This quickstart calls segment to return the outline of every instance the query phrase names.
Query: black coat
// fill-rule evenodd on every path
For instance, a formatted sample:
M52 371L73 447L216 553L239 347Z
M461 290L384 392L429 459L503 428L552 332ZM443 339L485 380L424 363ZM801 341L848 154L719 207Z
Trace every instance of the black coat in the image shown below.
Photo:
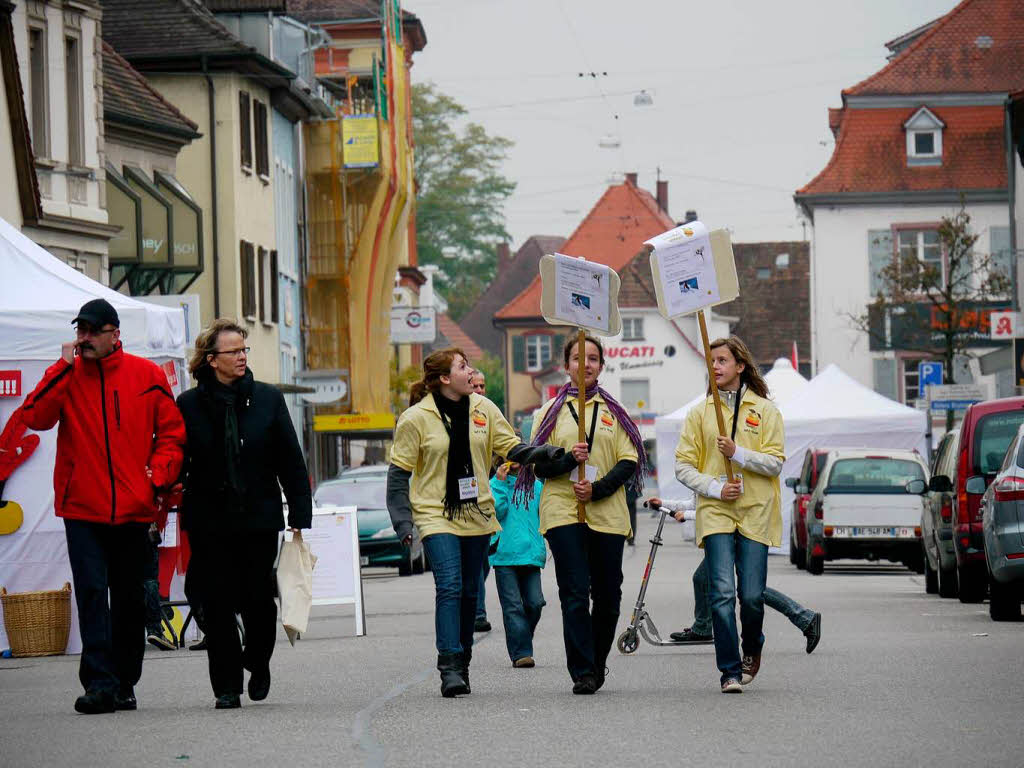
M253 379L251 370L237 383L236 410L241 448L241 471L245 492L242 504L232 503L231 492L224 488L226 459L224 443L223 406L218 407L211 394L217 383L208 378L201 379L197 387L181 394L176 400L185 422L187 441L182 477L184 492L182 505L183 523L186 530L283 530L284 524L281 491L282 487L288 503L290 527L307 528L311 527L312 499L306 465L283 396L276 388Z

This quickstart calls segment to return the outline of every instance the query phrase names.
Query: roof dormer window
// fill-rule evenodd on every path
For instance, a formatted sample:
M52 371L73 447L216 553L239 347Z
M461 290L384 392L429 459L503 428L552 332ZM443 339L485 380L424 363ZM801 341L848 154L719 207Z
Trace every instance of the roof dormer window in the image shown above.
M904 123L907 145L907 158L909 166L929 166L942 165L942 133L945 125L935 114L926 107L920 107L909 120Z

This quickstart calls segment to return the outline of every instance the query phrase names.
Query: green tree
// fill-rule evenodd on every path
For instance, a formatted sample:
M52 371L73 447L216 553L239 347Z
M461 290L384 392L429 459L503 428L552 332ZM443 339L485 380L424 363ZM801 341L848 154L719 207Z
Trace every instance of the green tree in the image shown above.
M431 84L412 86L412 103L417 191L417 247L419 264L436 264L440 268L438 290L448 302L450 315L457 320L469 309L494 278L497 263L496 244L511 239L505 229L503 205L516 186L500 172L512 142L504 138L489 135L483 127L473 122L466 123L460 132L458 128L466 114L465 108Z
M504 365L502 361L490 353L484 352L482 357L473 361L473 365L485 375L485 393L487 398L503 409L505 401L505 388Z

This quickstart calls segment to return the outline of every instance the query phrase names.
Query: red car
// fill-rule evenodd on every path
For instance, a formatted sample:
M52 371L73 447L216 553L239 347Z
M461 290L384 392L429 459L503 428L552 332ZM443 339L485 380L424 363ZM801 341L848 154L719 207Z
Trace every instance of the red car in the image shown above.
M799 476L785 479L786 485L794 489L796 495L794 499L790 530L790 562L800 569L804 569L806 565L807 541L807 531L806 518L808 501L817 484L821 472L825 465L828 451L811 448L807 450Z
M930 485L933 491L952 493L952 535L955 552L959 599L965 603L979 603L986 597L987 577L983 532L981 500L988 486L999 471L1009 446L1024 420L1024 397L1012 397L972 404L967 410L961 423L955 479L936 475Z

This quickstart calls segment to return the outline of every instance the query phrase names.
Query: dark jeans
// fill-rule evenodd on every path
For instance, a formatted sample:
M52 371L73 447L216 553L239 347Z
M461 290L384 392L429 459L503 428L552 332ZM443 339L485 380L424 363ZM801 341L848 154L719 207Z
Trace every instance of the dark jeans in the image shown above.
M694 601L694 620L691 630L700 635L711 636L713 632L709 595L708 569L705 558L693 573ZM764 587L764 605L781 613L803 633L810 625L816 614L788 596L770 587Z
M607 658L613 641L621 603L622 563L625 536L594 531L585 524L577 523L550 528L546 535L553 556L563 620L563 634L569 673L575 682L585 674L603 675Z
M741 679L741 644L744 655L757 655L765 643L762 631L764 612L763 594L766 582L768 546L742 536L738 531L727 534L712 534L704 537L705 559L708 567L713 630L716 658L722 682L730 678ZM735 608L737 597L737 583L740 606L742 644L738 641Z
M435 624L436 646L438 654L460 653L472 647L477 604L477 597L482 570L482 562L486 558L490 535L468 536L459 536L447 533L427 535L423 540L435 582Z
M485 555L481 571L481 576L476 605L476 619L487 620L486 605L486 582L490 569L489 560Z
M542 608L546 605L541 586L541 569L536 566L496 566L494 568L496 586L501 606L508 653L513 662L524 657L533 656L533 638L535 629L541 617Z
M151 552L147 561L143 586L146 611L145 625L149 633L163 634L162 622L163 616L161 605L161 597L159 593L159 549L156 543L147 535Z
M191 533L192 559L196 560L197 574L202 577L196 586L200 591L204 614L210 680L215 696L241 694L243 689L243 667L253 672L268 671L277 633L276 586L274 572L280 534L274 530L256 531L199 531ZM246 639L244 655L235 614L241 614Z
M149 525L144 523L107 524L65 519L65 530L83 647L80 661L79 678L86 691L106 691L112 693L135 686L140 679L145 646L144 630L146 617L143 587L146 565L150 556Z

